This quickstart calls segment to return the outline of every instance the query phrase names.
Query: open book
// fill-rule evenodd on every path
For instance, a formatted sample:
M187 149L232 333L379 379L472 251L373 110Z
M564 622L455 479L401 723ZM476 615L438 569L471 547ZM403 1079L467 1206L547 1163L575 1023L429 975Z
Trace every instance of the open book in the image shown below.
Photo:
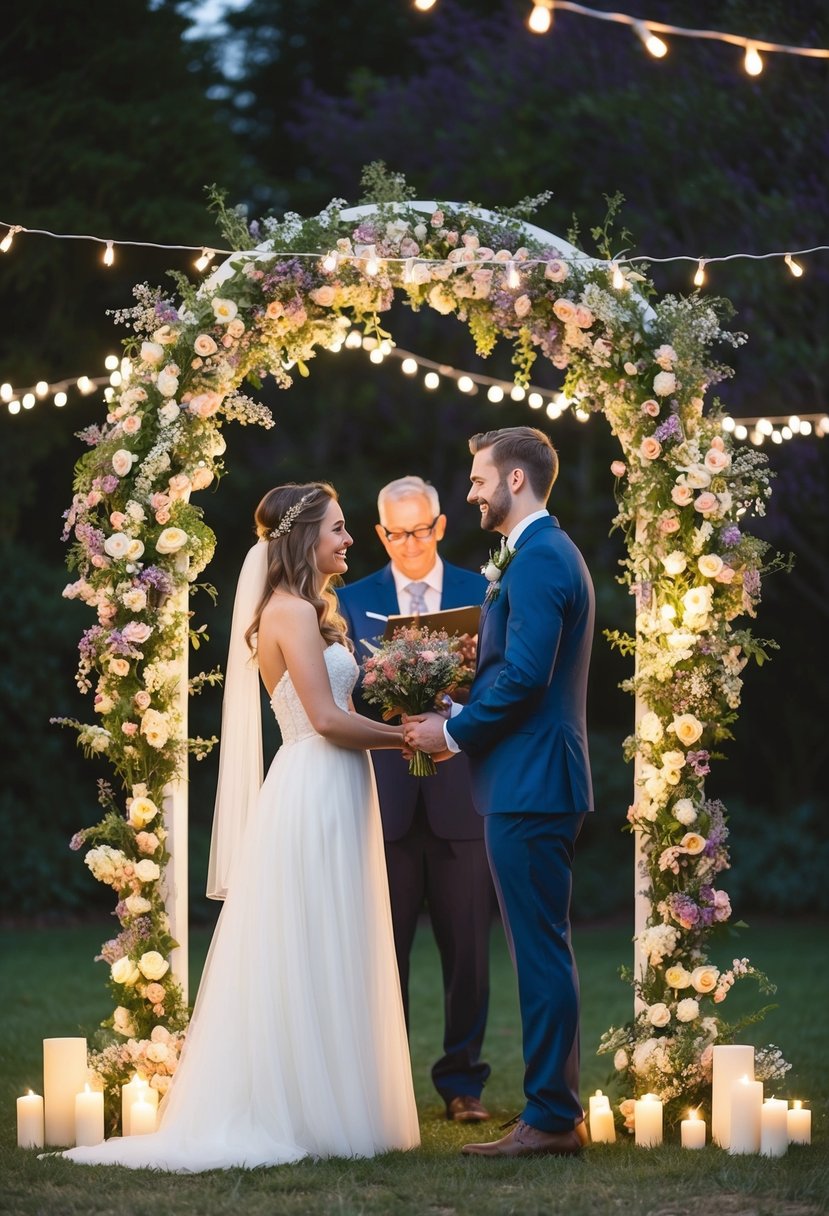
M450 636L467 634L474 637L478 632L481 607L476 605L419 614L420 616L396 614L388 617L383 637L390 640L395 629L412 625L419 625L432 630L443 630Z

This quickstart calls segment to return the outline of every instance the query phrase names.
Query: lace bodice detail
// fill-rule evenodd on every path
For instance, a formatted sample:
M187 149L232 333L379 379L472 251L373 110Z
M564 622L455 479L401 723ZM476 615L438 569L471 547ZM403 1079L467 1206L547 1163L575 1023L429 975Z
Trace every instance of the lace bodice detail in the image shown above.
M316 734L290 678L289 672L285 672L273 692L271 703L284 743L294 742ZM348 701L358 675L358 665L352 654L344 644L338 642L330 645L323 653L335 702L341 709L348 711Z

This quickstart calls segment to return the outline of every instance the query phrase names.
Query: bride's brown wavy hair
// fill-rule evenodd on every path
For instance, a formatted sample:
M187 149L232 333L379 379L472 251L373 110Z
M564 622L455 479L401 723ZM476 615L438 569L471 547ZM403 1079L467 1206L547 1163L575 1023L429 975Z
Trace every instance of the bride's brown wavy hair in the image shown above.
M268 572L266 586L252 621L245 634L248 645L254 652L261 615L273 592L278 589L298 596L312 604L317 612L320 632L327 645L337 642L350 646L343 617L339 614L336 596L329 586L330 576L322 575L317 567L315 550L319 539L320 525L332 500L338 501L337 491L329 484L322 481L302 484L291 483L273 488L262 499L255 510L254 519L257 537L268 542ZM291 512L292 516L287 531L275 537L271 536Z

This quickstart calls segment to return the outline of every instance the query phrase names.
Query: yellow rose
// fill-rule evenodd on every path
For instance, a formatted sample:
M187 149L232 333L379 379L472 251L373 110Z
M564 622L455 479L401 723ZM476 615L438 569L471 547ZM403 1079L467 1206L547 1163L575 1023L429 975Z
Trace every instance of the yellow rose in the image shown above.
M688 854L693 856L702 852L705 847L706 839L698 833L692 832L688 832L683 837L680 843L680 847Z
M171 554L177 552L187 543L188 537L186 532L180 528L176 527L168 527L163 530L156 542L156 549L159 553L166 554Z
M144 828L158 813L158 808L152 800L146 797L132 798L129 809L129 822L132 827L137 828Z
M716 987L719 976L718 969L710 965L703 965L694 969L691 974L691 983L697 992L703 994L710 993Z
M724 565L722 558L715 554L707 554L700 557L697 564L700 571L706 578L716 578L722 570Z
M681 965L676 965L667 969L665 973L665 980L669 987L673 989L683 989L689 986L692 982L690 973Z
M703 725L693 714L684 714L676 716L668 729L675 733L678 739L684 746L689 747L700 739L703 732Z

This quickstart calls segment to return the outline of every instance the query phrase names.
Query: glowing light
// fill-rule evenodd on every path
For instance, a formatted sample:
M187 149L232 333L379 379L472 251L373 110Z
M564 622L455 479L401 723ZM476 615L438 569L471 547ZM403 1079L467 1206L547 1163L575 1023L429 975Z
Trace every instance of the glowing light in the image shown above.
M434 390L440 385L440 377L436 372L430 371L424 377L424 384L427 389Z
M54 405L59 408L61 408L67 404L67 394L63 391L58 391L54 397Z
M783 436L779 430L773 430L771 436L772 441L776 444L781 444L783 441Z
M347 348L354 349L362 346L362 336L359 331L355 329L349 332L345 340L345 345Z
M612 279L611 279L613 288L617 290L623 290L627 285L622 271L616 262L611 263L612 273Z
M94 386L88 376L80 376L77 381L77 387L80 392L85 395L91 392Z
M36 399L34 393L28 392L22 398L22 405L24 409L32 409L35 404Z
M587 422L590 417L590 413L581 407L577 407L574 411L576 419L580 422Z
M380 364L385 360L385 355L382 349L378 346L370 351L369 358L372 363L376 364Z
M546 34L552 26L553 14L552 0L536 0L527 21L528 28L535 34Z
M751 76L758 76L763 70L764 64L756 46L749 42L746 47L744 62L745 72Z
M547 416L551 419L554 420L558 419L561 415L561 409L555 401L551 401L547 406L546 411Z
M414 0L414 7L421 12L427 12L434 7L436 0Z
M416 374L418 369L418 365L416 360L412 358L407 358L402 361L401 369L404 374L410 376Z
M543 403L543 399L542 395L536 392L531 392L527 399L528 405L533 409L538 409L542 407Z
M115 355L110 355L106 357L104 365L107 370L110 371L117 369L119 365L119 358Z
M497 404L504 400L504 389L497 385L491 385L487 392L487 397L489 401Z
M42 398L46 396L49 391L49 384L45 381L42 380L37 382L35 389L35 393L38 398Z
M20 411L20 403L17 399L9 401L8 406L9 413L14 414L18 414Z
M802 265L795 260L790 254L786 254L784 260L792 275L797 278L801 277L804 272Z
M722 429L727 432L735 432L735 420L729 416L725 416L722 420Z
M0 387L0 398L4 401L10 401L14 396L12 384L5 382Z
M812 424L807 420L802 420L800 423L800 434L807 436L812 433Z
M204 271L215 256L215 251L214 251L206 247L202 249L202 253L194 264L197 270Z
M374 277L380 272L380 262L376 257L372 256L366 260L365 267L365 272L367 276Z
M649 53L656 58L662 58L667 54L668 48L667 44L652 31L648 27L644 22L638 21L633 21L633 29Z
M103 263L107 266L112 266L114 262L114 245L112 240L107 240L106 247L103 257Z
M801 429L801 419L796 415L792 415L788 421L788 425L793 433L798 433Z
M521 385L514 385L510 392L510 398L514 401L521 401L525 399L526 395L526 391Z
M475 388L475 383L468 375L463 375L458 378L457 384L459 391L466 393L471 393Z
M700 259L695 273L693 278L693 282L696 287L701 287L704 283L706 278L705 265L705 259Z
M4 253L8 252L12 245L15 235L23 229L17 225L11 225L0 243L0 250Z
M122 377L119 370L115 370L110 374L109 381L110 385L114 387L119 387L122 381Z
M331 251L323 258L321 264L323 270L327 273L333 273L337 269L339 261L339 256L335 251Z
M734 431L734 435L737 440L745 440L748 435L748 430L743 424L736 424Z
M520 275L513 261L507 262L507 277L506 275L507 286L511 288L515 288L519 287L521 282Z

